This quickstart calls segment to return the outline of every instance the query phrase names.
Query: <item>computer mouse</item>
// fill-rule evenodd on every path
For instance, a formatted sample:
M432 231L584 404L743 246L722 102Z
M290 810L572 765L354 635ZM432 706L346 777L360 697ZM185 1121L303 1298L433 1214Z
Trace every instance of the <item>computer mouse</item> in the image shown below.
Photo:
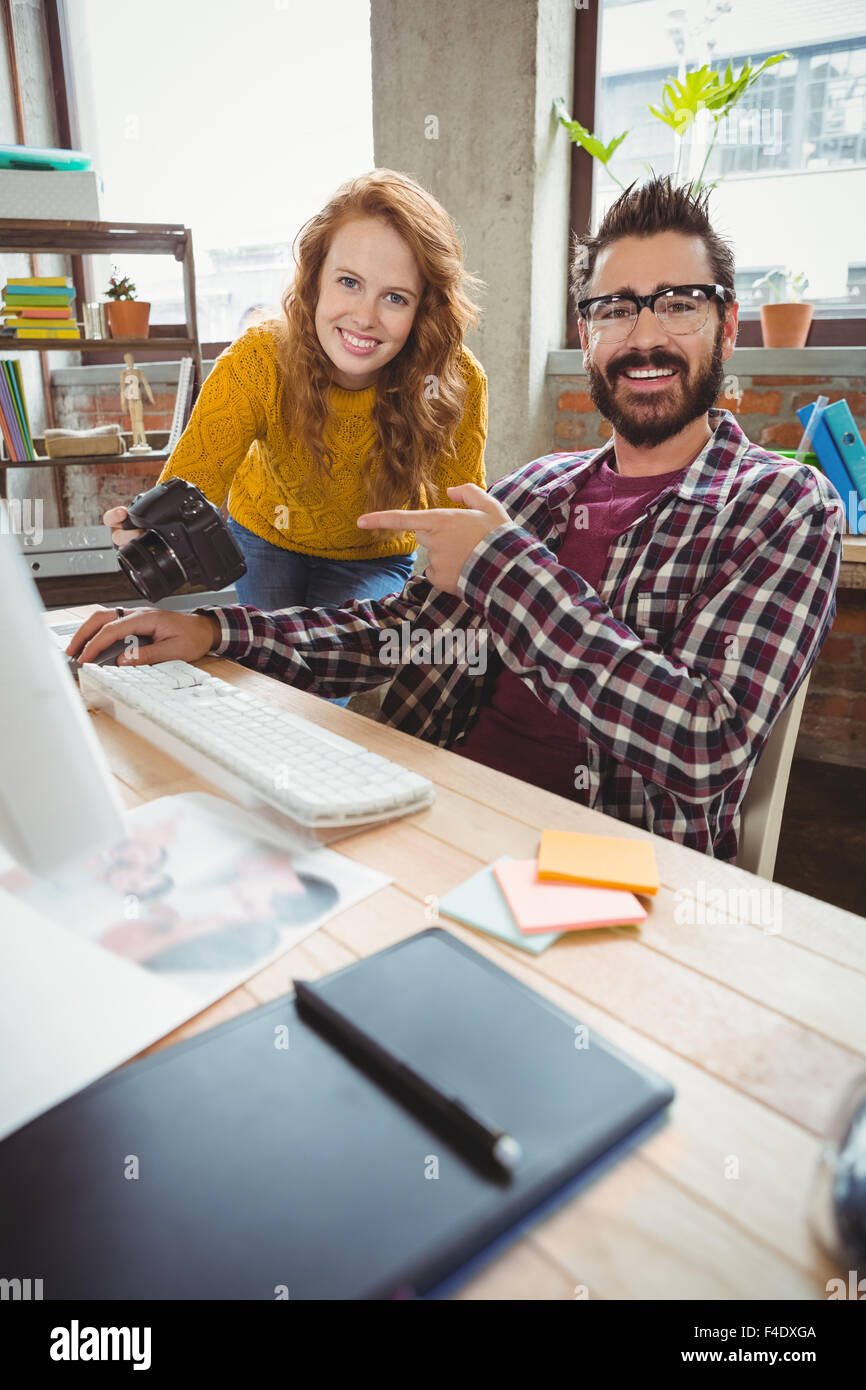
M131 650L130 637L119 639L111 644L93 659L93 663L101 666L110 665L116 665L118 656ZM153 644L153 638L145 635L136 635L137 642L142 646Z

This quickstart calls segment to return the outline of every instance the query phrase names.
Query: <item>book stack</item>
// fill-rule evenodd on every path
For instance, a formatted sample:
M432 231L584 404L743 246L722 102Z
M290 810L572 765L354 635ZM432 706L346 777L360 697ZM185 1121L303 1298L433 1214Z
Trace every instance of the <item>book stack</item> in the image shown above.
M10 278L4 288L4 303L3 307L4 333L22 339L57 338L80 338L80 332L73 313L74 290L71 279L65 276Z
M814 428L811 446L817 456L821 470L839 494L844 504L848 532L857 535L866 535L866 447L845 398L824 407ZM806 427L810 425L815 405L810 403L796 412L801 423Z
M9 459L16 462L26 462L36 457L32 439L22 381L20 361L7 359L0 361L0 427Z

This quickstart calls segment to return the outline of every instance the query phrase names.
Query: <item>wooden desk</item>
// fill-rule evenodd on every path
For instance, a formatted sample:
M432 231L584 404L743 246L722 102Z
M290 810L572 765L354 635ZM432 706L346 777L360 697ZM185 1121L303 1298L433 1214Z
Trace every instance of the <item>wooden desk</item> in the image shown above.
M462 1288L460 1299L687 1298L825 1298L827 1279L848 1274L823 1255L807 1229L806 1208L824 1125L846 1084L866 1067L866 920L655 838L662 885L643 927L571 933L537 958L443 918L444 927L670 1080L677 1092L668 1124L606 1175L537 1226ZM209 658L203 663L216 674L427 776L437 784L437 800L428 811L339 843L339 852L393 876L393 884L339 916L155 1047L169 1045L289 991L292 977L314 978L425 928L433 901L499 855L533 856L544 826L635 837L644 832L441 750L225 660ZM210 789L173 761L102 714L93 716L96 729L129 808L166 793ZM782 934L766 932L769 908L782 913ZM85 617L90 608L51 613L51 621Z

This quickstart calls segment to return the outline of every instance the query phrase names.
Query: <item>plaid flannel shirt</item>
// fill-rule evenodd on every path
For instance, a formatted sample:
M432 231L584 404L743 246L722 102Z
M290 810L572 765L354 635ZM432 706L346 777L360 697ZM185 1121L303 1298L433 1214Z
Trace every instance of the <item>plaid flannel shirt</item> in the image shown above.
M735 859L741 800L770 729L814 662L833 624L841 548L841 506L823 475L750 444L730 412L710 410L713 436L679 482L662 491L612 546L598 592L556 558L583 484L612 454L612 442L595 451L542 457L495 483L490 490L511 518L490 531L465 560L455 597L415 575L400 593L378 601L354 600L339 608L292 608L270 614L245 606L199 610L218 617L223 638L212 651L324 697L337 697L390 682L379 717L394 726L440 746L457 748L473 723L503 664L519 675L544 705L575 720L582 760L590 760L575 800L721 859ZM394 635L433 634L449 630L486 645L488 660L411 660L394 668Z

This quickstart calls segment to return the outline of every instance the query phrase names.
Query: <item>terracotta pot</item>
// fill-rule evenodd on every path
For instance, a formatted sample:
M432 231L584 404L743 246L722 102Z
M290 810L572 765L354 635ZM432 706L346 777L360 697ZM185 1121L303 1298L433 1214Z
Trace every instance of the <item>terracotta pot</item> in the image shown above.
M104 305L110 334L112 338L148 338L150 303L136 300L118 300L108 302Z
M772 348L795 347L800 348L805 346L813 315L813 305L809 303L791 303L762 304L760 311L763 345Z

